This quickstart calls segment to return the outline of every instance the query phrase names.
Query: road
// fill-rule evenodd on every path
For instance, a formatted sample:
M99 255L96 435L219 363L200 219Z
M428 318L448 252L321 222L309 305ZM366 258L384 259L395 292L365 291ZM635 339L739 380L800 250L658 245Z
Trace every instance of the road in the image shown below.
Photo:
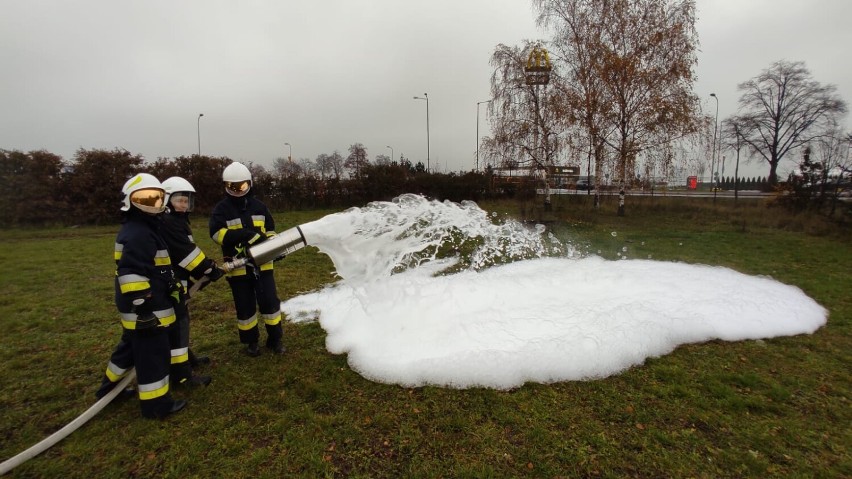
M731 190L724 190L716 192L704 191L674 190L667 190L663 191L659 190L631 190L625 193L628 196L649 196L674 197L713 198L714 196L720 198L734 198L735 192ZM742 190L738 192L738 198L746 198L755 199L775 196L775 193L768 193L755 190ZM551 195L594 195L594 191L563 189L550 189ZM618 196L619 192L610 190L606 191L602 191L601 195L612 196ZM536 193L543 196L544 190L539 188Z

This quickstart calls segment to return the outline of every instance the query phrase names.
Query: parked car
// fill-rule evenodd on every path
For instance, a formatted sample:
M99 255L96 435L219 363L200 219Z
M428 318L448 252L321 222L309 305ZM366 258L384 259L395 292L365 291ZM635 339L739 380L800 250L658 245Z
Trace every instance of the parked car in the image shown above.
M594 190L594 184L590 183L588 179L578 179L575 185L575 190Z

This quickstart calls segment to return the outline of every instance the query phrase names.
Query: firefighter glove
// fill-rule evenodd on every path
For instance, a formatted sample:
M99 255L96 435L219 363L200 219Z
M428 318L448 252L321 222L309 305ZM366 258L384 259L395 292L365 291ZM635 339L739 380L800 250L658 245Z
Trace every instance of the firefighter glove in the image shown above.
M234 241L234 244L250 245L254 243L258 240L259 233L251 228L240 228L230 232Z
M225 273L214 263L213 267L210 268L210 270L206 271L205 274L211 282L214 282L221 278Z
M175 304L181 304L182 300L182 296L186 293L182 283L174 280L169 284L169 297L173 300Z

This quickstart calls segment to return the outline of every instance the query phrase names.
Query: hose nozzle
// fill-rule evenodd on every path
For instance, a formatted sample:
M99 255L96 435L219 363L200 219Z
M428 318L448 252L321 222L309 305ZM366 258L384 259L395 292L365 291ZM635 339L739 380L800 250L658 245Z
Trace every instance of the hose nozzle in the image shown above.
M219 268L223 270L224 272L229 273L236 269L237 269L246 265L248 261L246 258L238 258L231 261L220 264Z
M252 247L247 250L247 258L237 258L229 262L225 262L219 266L224 272L229 273L238 268L244 267L250 262L258 266L264 264L301 249L307 245L306 239L299 226L296 226Z
M297 226L278 234L267 240L248 249L248 254L257 266L274 260L284 255L290 254L308 245L300 227Z

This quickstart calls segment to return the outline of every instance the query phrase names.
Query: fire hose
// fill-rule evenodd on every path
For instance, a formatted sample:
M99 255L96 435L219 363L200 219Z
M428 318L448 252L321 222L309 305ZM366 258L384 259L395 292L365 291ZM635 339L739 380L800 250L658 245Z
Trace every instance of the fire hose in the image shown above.
M121 393L136 376L135 369L131 369L127 375L109 393L99 400L81 415L58 431L26 450L0 464L0 475L4 475L16 467L48 449L66 437L87 422L99 412L120 393ZM246 257L234 259L219 266L226 272L245 266L250 262L259 265L281 258L304 247L308 244L300 227L296 226L248 249ZM200 287L204 283L200 282L196 284Z
M26 450L0 464L0 475L4 475L23 463L48 449L69 435L87 422L98 413L119 394L124 391L129 384L136 376L135 369L131 369L127 375L108 393L82 414L58 431Z

